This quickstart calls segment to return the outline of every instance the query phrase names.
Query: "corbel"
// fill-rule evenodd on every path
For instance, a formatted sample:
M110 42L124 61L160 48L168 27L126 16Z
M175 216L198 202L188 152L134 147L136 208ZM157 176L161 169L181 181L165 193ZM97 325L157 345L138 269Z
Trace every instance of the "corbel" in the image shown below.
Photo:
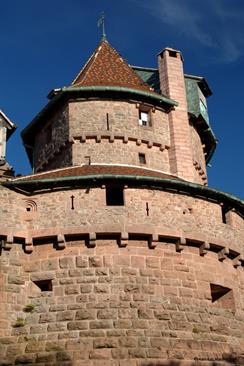
M88 240L88 247L92 248L96 247L96 233L89 233Z
M25 252L28 253L32 253L33 251L33 242L32 238L28 237L25 239Z
M229 253L229 249L226 247L223 248L223 249L218 252L218 260L220 261L224 261L227 257L227 256Z
M101 142L101 135L99 134L97 135L96 136L96 142L99 143Z
M128 136L126 135L123 136L123 141L124 143L128 143Z
M210 245L209 242L203 242L200 246L199 251L201 256L202 256L206 255L209 249L210 249Z
M86 142L86 135L84 134L82 134L80 139L80 143L81 141L82 143Z
M176 245L176 250L177 252L181 252L184 248L184 247L186 244L186 239L187 238L181 237L177 240Z
M149 248L152 249L156 248L157 244L158 246L159 239L159 235L157 234L152 234L149 239Z
M112 132L109 137L109 142L112 143L114 142L114 135Z
M241 255L239 255L233 259L233 266L236 268L241 266L242 264L243 258L244 260L243 255L239 254Z
M126 247L128 244L129 234L126 232L121 232L119 243L119 247Z
M12 247L14 240L12 235L8 235L4 244L4 249L6 250L10 250Z
M66 243L64 235L60 234L58 235L57 236L57 245L58 249L65 249L66 247Z

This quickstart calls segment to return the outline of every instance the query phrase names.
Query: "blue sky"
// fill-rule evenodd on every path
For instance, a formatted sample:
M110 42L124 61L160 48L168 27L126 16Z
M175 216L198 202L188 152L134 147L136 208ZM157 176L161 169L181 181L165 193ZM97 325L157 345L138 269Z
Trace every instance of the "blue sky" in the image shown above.
M208 169L209 185L243 198L243 186L244 176L243 161L244 127L243 119L244 95L243 91L244 79L244 0L149 0L95 0L91 1L71 0L44 0L40 1L26 0L10 0L6 2L0 1L1 24L0 41L1 52L0 63L0 107L14 123L18 124L18 129L9 141L7 155L9 161L17 173L26 174L30 172L30 167L24 151L20 137L21 130L25 127L47 102L46 96L51 89L61 87L69 84L98 44L101 34L97 26L97 19L102 10L106 12L106 32L109 41L131 65L156 67L156 54L163 48L168 46L181 50L185 59L184 66L185 73L206 76L213 93L208 102L211 125L219 141L217 149L211 163L212 167Z

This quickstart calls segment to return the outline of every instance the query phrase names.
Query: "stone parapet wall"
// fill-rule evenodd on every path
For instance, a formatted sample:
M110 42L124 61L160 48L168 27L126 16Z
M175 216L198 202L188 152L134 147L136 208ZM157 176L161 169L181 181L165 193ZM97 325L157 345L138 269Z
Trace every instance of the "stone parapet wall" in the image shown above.
M128 187L124 189L124 206L106 206L106 186L97 186L82 189L50 190L44 193L40 193L29 197L2 187L0 191L2 205L0 210L1 216L0 235L21 238L31 240L36 237L48 235L53 235L75 233L99 233L104 231L136 233L155 234L165 236L186 237L193 241L198 238L199 242L209 242L218 247L227 247L236 253L243 254L243 240L244 234L243 219L235 213L232 213L232 217L238 216L233 227L230 223L223 223L222 210L221 205L210 201L181 194L146 188L136 188Z

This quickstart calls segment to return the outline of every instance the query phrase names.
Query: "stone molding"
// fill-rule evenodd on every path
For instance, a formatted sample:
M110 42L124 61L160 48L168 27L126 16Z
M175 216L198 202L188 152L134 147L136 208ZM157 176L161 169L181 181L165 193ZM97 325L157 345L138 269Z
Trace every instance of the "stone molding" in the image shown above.
M224 242L220 239L205 237L200 233L196 232L181 232L170 230L163 230L156 227L152 227L144 225L129 226L122 229L120 225L98 225L94 227L75 227L64 230L57 227L36 231L9 233L6 231L0 231L0 235L3 239L3 250L11 250L13 244L23 243L25 252L30 254L34 249L34 241L37 246L39 240L52 239L56 246L60 250L66 248L68 241L79 238L84 239L88 248L92 248L96 247L96 242L98 235L102 238L105 234L107 240L111 235L111 239L117 238L118 246L123 247L130 246L130 241L137 237L140 237L148 242L149 251L154 249L161 243L169 241L170 244L175 245L176 252L181 252L185 247L189 246L199 248L199 256L206 256L208 252L213 252L217 253L219 262L224 262L227 258L231 259L235 268L244 267L244 254L241 250L234 246L232 242Z

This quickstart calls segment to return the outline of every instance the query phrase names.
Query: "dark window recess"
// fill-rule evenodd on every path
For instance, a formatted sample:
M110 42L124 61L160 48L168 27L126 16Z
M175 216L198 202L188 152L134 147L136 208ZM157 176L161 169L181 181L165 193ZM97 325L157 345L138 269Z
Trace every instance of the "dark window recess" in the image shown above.
M146 164L146 158L144 153L139 153L139 160L140 164Z
M124 204L124 191L123 187L106 187L106 205L111 206L123 206Z
M106 117L107 129L108 131L110 129L109 122L109 115L110 114L106 113Z
M177 52L175 51L169 50L169 55L170 57L174 57L177 58Z
M219 307L227 309L233 309L235 308L233 292L232 289L219 285L214 284L210 284L210 287L212 302L213 303Z
M223 206L221 206L222 216L222 222L226 224L227 222L226 221L226 217L227 209Z
M26 211L30 212L31 210L31 208L30 207L26 207Z
M32 281L36 284L35 285L39 287L41 291L52 291L52 280L40 280L36 281Z

